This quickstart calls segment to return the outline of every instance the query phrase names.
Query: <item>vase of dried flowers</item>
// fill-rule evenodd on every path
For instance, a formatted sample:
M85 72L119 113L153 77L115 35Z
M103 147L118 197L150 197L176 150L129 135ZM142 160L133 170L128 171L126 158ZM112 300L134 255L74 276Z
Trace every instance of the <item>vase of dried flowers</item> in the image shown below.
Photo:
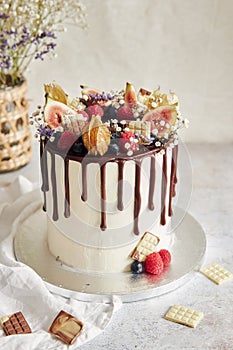
M0 90L0 102L1 106L0 113L0 172L4 172L14 170L27 164L31 158L31 136L28 118L27 84L25 80L21 80L17 85Z
M24 77L26 76L28 68L32 60L43 61L46 56L53 56L55 53L57 34L65 29L64 25L67 23L73 23L82 28L86 27L85 14L85 10L82 4L79 0L38 0L26 2L23 0L2 0L0 4L0 172L13 170L27 164L31 158L31 136L28 119L27 83Z

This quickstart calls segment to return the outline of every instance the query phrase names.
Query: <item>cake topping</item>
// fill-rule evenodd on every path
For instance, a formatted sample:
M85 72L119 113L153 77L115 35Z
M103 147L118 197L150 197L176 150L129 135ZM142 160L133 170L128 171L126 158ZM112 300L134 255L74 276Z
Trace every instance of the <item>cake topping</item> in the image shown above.
M83 130L82 138L85 146L90 153L94 155L98 155L98 154L102 156L107 152L109 144L110 144L110 132L108 128L101 122L100 117L99 115L95 116L92 116L91 122L87 124Z
M110 146L111 143L118 144L120 153L129 156L145 150L149 147L174 147L177 143L176 133L179 128L184 126L188 127L188 121L182 118L179 109L179 102L177 97L173 91L168 94L161 93L159 86L156 90L152 91L141 88L137 95L133 85L127 82L125 90L105 92L82 85L81 86L81 97L73 98L66 94L60 86L56 83L45 85L46 101L44 109L40 109L34 114L32 118L37 127L37 133L48 140L53 133L62 132L68 130L75 134L77 138L81 136L85 140L84 145L89 153L93 156L104 155L108 150L109 145L112 152L115 147ZM133 134L130 142L121 141L125 139L124 134L129 131ZM93 116L101 118L101 122L91 120ZM98 128L92 131L93 127L98 122ZM111 139L109 143L109 134ZM51 132L47 131L51 128Z

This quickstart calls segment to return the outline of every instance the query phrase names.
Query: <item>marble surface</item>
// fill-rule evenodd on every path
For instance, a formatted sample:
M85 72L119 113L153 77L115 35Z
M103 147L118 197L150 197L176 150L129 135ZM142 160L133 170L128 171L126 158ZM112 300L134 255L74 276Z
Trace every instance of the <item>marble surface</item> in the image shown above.
M232 305L233 301L233 280L220 286L216 285L197 271L191 281L185 285L168 294L143 301L125 304L114 316L113 320L104 332L92 342L83 345L80 349L85 350L98 350L102 349L115 350L137 350L174 349L178 350L189 349L205 349L228 350L233 349L233 333L232 329L233 319ZM201 224L206 234L207 240L207 249L204 264L217 262L233 273L233 221L232 217L233 205L233 184L232 180L233 172L233 144L188 144L188 149L192 160L193 174L193 191L189 211ZM190 328L167 321L163 318L169 307L175 303L204 312L204 318L195 330ZM19 171L0 175L0 186L10 181L20 174L24 175L33 181L38 181L38 161L37 152L35 152L33 162Z

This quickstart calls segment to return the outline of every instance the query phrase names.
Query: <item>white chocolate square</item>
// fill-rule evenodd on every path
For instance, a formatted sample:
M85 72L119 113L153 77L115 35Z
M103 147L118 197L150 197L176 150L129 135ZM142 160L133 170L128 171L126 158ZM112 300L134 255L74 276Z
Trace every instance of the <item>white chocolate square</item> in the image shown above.
M214 282L219 285L226 281L227 280L231 279L233 276L233 274L231 273L227 270L215 263L211 263L213 264L208 265L200 270L200 272Z
M201 312L194 310L186 308L186 307L175 304L170 308L165 316L165 319L174 322L184 325L194 328L197 326L200 321L204 316L205 315Z
M149 232L145 232L144 234L138 243L133 252L131 255L131 258L138 261L143 262L149 254L153 253L160 240L158 237L153 234Z

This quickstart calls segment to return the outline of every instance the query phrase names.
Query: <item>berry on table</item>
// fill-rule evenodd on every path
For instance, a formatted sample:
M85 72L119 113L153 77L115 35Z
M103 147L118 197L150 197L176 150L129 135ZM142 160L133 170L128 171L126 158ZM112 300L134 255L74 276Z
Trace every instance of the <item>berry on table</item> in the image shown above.
M131 269L132 273L137 274L139 274L143 272L144 271L144 267L143 263L135 260L131 265Z

